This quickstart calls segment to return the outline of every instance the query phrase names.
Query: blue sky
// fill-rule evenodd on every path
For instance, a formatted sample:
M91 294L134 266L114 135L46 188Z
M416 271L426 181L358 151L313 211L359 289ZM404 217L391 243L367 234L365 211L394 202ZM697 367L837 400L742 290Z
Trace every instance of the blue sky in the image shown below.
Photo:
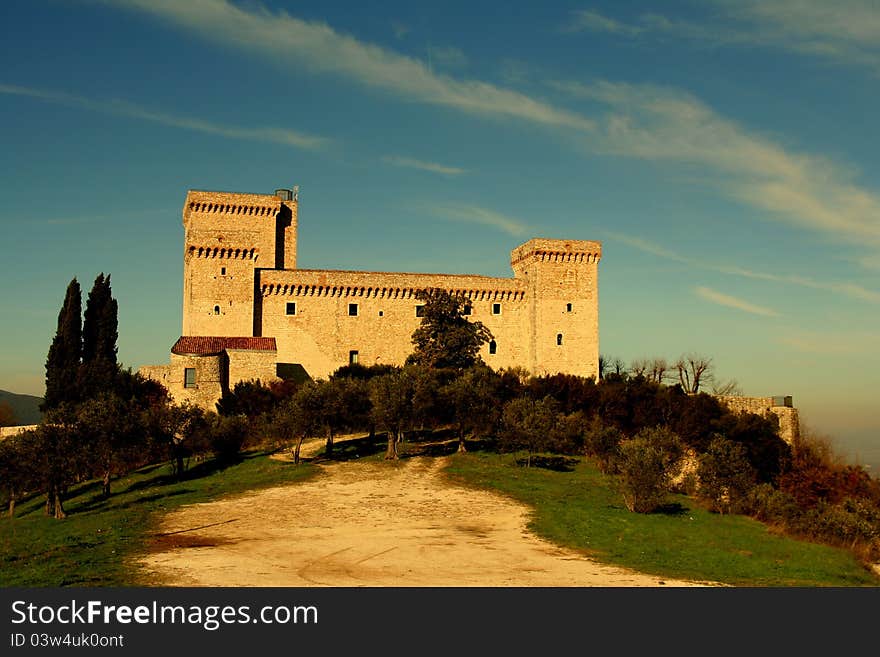
M182 205L187 188L269 193L278 187L300 186L300 267L508 274L510 249L534 236L600 240L600 352L624 360L698 352L713 358L719 380L736 379L746 395L792 395L808 426L834 437L847 455L880 469L880 415L876 412L880 377L880 158L874 124L880 104L880 7L872 0L687 0L664 2L509 2L385 3L195 0L6 0L0 12L0 115L4 302L0 388L41 395L44 362L66 284L75 275L87 291L98 272L109 272L120 309L119 358L129 366L164 362L181 325Z

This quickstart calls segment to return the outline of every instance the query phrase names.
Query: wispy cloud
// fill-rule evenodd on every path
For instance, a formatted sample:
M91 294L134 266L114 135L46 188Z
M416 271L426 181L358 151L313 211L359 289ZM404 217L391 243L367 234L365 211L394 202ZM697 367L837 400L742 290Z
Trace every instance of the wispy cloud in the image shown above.
M10 85L0 83L0 94L23 96L47 102L164 125L175 128L205 133L229 138L265 142L305 149L321 149L329 143L327 139L287 129L271 127L247 128L220 124L145 108L127 101L117 99L105 100L97 100L57 91Z
M449 166L404 156L390 155L382 158L387 163L397 166L422 170L447 176L454 176L461 175L467 172L467 169Z
M655 161L697 165L708 183L715 186L728 196L757 209L768 219L780 219L802 228L821 231L832 237L880 247L880 196L855 184L856 172L818 156L795 152L722 116L690 94L666 88L599 81L589 84L567 81L552 82L553 89L585 102L583 113L487 82L434 73L424 62L337 31L323 22L307 21L254 4L238 6L226 0L104 0L112 5L143 11L217 43L259 53L297 69L338 76L416 102L450 107L463 113L527 121L534 125L564 129L572 141L591 153L610 154Z
M757 315L774 317L779 315L775 310L754 304L739 298L722 293L707 287L699 286L694 289L697 296L713 303Z
M644 31L643 27L622 22L604 15L594 10L577 10L572 12L570 20L562 26L562 32L577 32L586 31L603 32L633 36L637 35Z
M624 243L644 252L652 254L662 258L686 264L693 265L693 259L682 256L664 247L640 238L613 232L606 232L606 234L614 240Z
M573 81L551 81L552 87L594 106L610 108L601 127L583 143L590 150L654 161L673 161L700 166L706 178L729 196L759 209L772 212L771 216L803 228L820 231L861 244L868 242L880 246L880 196L854 184L855 171L821 157L793 152L721 115L692 95L677 90L651 85L634 85L600 80L590 84Z
M880 304L880 292L866 288L855 283L818 281L800 275L777 275L735 267L718 267L717 270L721 272L756 279L792 284L814 289L830 291L848 297Z
M283 11L275 13L257 4L249 4L247 8L237 6L226 0L194 0L186 3L175 0L104 0L112 5L142 11L199 34L206 39L245 50L263 53L274 61L320 73L339 75L369 87L381 89L418 102L451 107L466 113L520 119L548 126L592 130L593 122L585 117L515 91L477 80L463 80L432 72L424 62L336 31L325 23L299 19Z
M505 215L492 210L473 205L447 205L431 207L431 212L437 216L444 219L489 226L500 230L514 236L522 236L530 230L529 226L520 219Z
M716 12L704 22L677 19L654 13L643 13L627 22L590 10L574 11L562 28L563 32L601 32L629 38L664 37L689 40L713 47L724 46L739 46L776 48L858 66L865 66L880 74L880 14L876 0L757 0L714 0Z
M724 274L799 286L833 293L855 299L880 304L880 291L870 289L855 283L830 281L819 281L801 275L787 274L782 275L756 271L735 266L709 263L693 258L683 256L662 246L640 238L614 233L606 233L610 238L647 253L704 270L713 271Z

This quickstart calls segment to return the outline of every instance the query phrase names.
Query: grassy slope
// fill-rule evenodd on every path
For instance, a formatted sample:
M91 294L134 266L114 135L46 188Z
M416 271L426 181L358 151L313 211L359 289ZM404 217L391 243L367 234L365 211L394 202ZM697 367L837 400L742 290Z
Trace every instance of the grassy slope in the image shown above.
M589 463L580 460L571 472L516 466L513 456L482 453L469 453L455 457L448 471L453 480L470 485L499 490L535 509L531 529L556 543L588 552L603 561L662 576L704 581L709 580L742 586L873 586L880 584L848 551L774 535L763 524L745 517L711 514L697 506L686 496L675 496L670 500L681 506L679 513L633 514L625 508L609 477L604 476Z
M112 482L113 495L107 501L100 498L100 484L92 482L74 489L64 506L70 517L61 522L42 515L45 496L37 496L19 505L14 519L0 518L0 586L125 586L147 584L133 569L129 558L146 549L150 533L162 514L182 505L208 501L230 494L303 480L316 472L316 468L305 464L298 466L270 459L265 454L249 453L239 463L223 468L210 461L201 463L189 470L187 479L179 483L171 479L168 466L150 466Z

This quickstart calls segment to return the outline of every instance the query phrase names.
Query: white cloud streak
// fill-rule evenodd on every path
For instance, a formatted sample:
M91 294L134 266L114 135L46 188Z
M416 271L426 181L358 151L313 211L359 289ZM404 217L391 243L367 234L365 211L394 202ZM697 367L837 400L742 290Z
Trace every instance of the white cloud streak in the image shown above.
M695 292L698 297L716 304L740 310L751 314L774 317L779 315L776 311L772 309L754 304L739 298L722 293L707 287L699 286L695 288Z
M324 23L304 20L249 3L246 10L226 0L104 0L110 4L143 12L222 45L263 54L274 62L319 73L336 75L414 102L445 106L470 114L522 120L539 126L560 128L590 153L610 154L661 162L674 162L698 166L706 179L728 196L762 211L765 217L860 244L880 246L880 197L854 183L855 172L820 157L795 152L724 117L691 95L666 88L599 81L589 84L566 81L551 83L552 89L584 102L591 112L579 113L491 83L436 74L421 61L338 32ZM587 20L601 23L594 11Z
M505 215L492 210L473 205L450 205L434 207L431 210L433 214L444 219L489 226L500 230L514 236L524 236L530 229L527 224L516 218Z
M739 267L707 263L695 258L683 256L657 244L639 238L616 233L607 233L610 238L647 253L693 267L724 274L797 286L829 292L854 299L874 303L880 303L880 291L870 289L852 282L819 281L799 275L783 275L760 272Z
M714 0L716 15L703 23L669 18L660 14L647 13L639 15L630 22L621 21L592 10L575 11L561 30L565 32L598 32L633 38L654 37L684 39L714 47L721 46L770 47L832 60L844 64L869 67L875 74L880 74L880 8L875 0L718 0Z
M584 144L587 149L653 161L676 161L700 166L702 170L720 174L715 183L729 196L770 213L774 217L796 226L825 232L855 243L880 245L880 197L852 183L855 172L820 157L794 153L722 116L690 94L652 85L636 85L598 81L590 85L572 81L552 81L553 88L589 103L603 105L610 109L601 129Z
M382 158L386 163L401 167L418 169L447 176L458 176L467 173L467 169L449 166L404 156L390 155Z
M329 143L327 139L287 129L270 127L262 128L248 128L218 124L203 120L147 109L127 101L116 99L101 101L61 92L4 84L0 84L0 94L21 96L102 113L155 123L175 128L210 134L233 139L267 142L297 148L314 150L323 148Z
M590 130L594 127L591 120L570 111L550 105L521 93L476 80L461 80L433 72L423 62L336 31L325 23L299 19L282 11L274 13L257 4L250 11L224 0L105 0L108 4L138 10L199 34L206 39L250 51L260 52L279 62L320 73L328 73L345 77L367 86L382 89L408 99L430 104L448 106L470 114L521 119L548 126Z

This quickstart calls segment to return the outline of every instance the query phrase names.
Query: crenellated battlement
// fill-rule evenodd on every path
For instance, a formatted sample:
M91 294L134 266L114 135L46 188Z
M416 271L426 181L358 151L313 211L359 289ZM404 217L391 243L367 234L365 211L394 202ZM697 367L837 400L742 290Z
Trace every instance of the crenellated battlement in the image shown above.
M221 247L197 246L191 245L187 250L187 255L192 258L232 259L252 260L256 260L259 255L259 248Z
M597 264L601 258L601 243L596 241L574 240L559 240L543 238L535 238L515 248L511 253L511 264L515 270L525 261L550 263Z

